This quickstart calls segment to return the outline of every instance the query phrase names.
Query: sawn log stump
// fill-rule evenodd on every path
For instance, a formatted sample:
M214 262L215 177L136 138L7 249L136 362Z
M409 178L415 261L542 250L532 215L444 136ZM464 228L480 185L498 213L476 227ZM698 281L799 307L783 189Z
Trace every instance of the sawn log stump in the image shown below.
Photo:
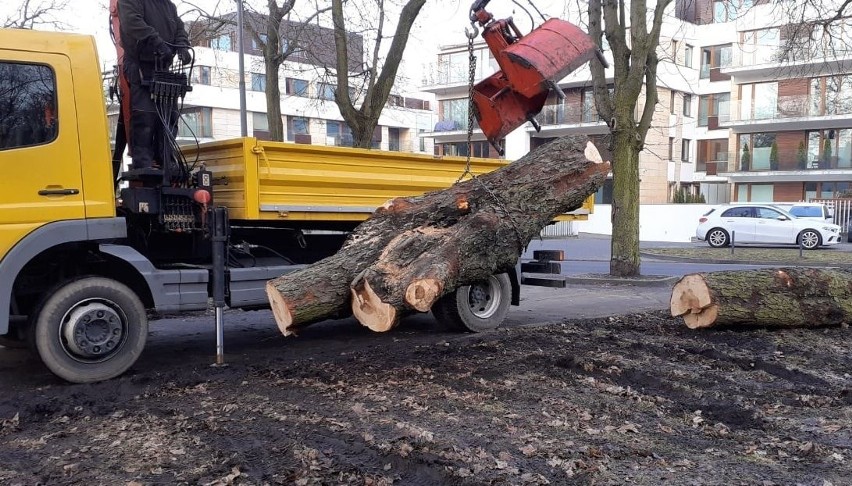
M584 137L565 137L544 145L516 161L495 171L456 184L444 190L413 197L395 198L376 210L370 218L355 229L337 253L310 266L268 281L267 292L276 322L284 335L292 334L300 326L328 318L345 317L351 313L364 325L375 331L392 329L403 314L428 311L439 298L463 285L467 285L513 268L524 247L559 214L576 209L603 183L609 170L609 164L602 161L598 150Z
M682 317L688 327L694 329L721 326L798 327L818 327L852 322L852 270L790 267L784 268L726 271L686 275L673 286L671 301L671 315Z

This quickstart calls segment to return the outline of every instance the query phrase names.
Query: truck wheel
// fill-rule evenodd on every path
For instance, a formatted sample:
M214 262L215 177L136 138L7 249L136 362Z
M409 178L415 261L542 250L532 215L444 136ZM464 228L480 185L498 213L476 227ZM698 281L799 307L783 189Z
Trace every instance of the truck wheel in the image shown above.
M511 300L511 282L509 276L505 273L491 276L488 280L461 287L441 298L433 306L432 311L438 322L450 329L474 332L481 332L495 329L500 326L508 313Z
M148 322L143 304L133 291L123 284L111 279L99 277L87 277L61 284L55 291L48 294L35 313L31 331L32 343L44 364L57 376L73 383L88 383L110 379L124 373L140 356L147 340Z

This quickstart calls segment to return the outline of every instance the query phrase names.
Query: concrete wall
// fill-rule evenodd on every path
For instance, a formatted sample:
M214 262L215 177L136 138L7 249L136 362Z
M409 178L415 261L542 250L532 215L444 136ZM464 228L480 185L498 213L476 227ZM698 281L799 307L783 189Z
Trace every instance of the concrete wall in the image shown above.
M667 204L663 205L643 204L640 208L640 241L651 241L688 242L695 236L695 230L701 216L715 206L703 204ZM590 215L588 221L581 221L573 223L573 228L580 232L612 235L611 214L611 205L595 204L594 213Z

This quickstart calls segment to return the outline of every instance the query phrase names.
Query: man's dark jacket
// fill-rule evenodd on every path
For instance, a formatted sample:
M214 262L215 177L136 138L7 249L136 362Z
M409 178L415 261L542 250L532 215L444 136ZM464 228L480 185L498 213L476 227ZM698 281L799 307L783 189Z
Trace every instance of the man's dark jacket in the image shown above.
M169 0L118 0L118 10L121 27L121 42L126 57L133 61L150 62L154 60L155 54L166 43L173 53L177 46L188 46L188 37L183 23L178 16L175 5Z

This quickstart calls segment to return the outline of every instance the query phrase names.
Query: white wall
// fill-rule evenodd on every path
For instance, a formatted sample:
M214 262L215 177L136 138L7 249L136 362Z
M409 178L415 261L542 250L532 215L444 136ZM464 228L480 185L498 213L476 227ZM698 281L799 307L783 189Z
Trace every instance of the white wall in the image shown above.
M658 205L640 205L640 241L651 241L688 242L694 237L699 218L715 205L697 204L662 204ZM581 221L574 223L574 227L580 232L612 235L611 214L611 205L603 204L595 204L594 213L589 216L589 221Z

